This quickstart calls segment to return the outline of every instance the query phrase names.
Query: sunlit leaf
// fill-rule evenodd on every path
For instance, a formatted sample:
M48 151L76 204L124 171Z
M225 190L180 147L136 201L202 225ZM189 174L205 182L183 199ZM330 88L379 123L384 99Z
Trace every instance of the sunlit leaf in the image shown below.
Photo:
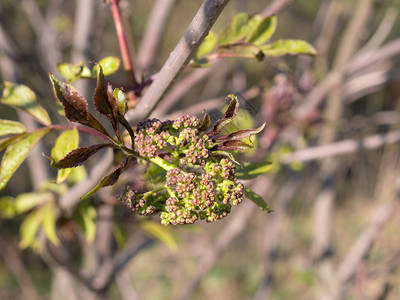
M73 168L81 165L90 157L96 153L100 150L107 147L113 147L114 145L110 143L106 143L102 144L98 144L92 145L88 147L81 147L73 150L67 154L64 158L57 162L53 162L52 166L54 167L61 168Z
M265 56L281 56L289 54L293 55L300 54L315 55L317 52L313 46L307 42L303 40L279 40L275 42L267 45L265 45L260 47Z
M210 31L208 35L205 38L199 47L196 53L196 57L198 57L198 58L206 55L212 52L215 48L217 44L218 36L217 34L211 31Z
M144 230L149 234L159 240L167 246L170 250L174 252L177 251L178 247L177 241L174 235L172 230L168 227L164 226L159 223L152 221L144 221L140 223L141 228Z
M113 90L113 95L117 102L118 103L119 111L122 116L125 115L127 107L127 101L125 93L121 90L117 88Z
M236 177L239 179L250 179L255 178L261 175L263 175L269 172L272 168L272 162L259 162L255 163L249 162L244 162L242 168L238 168L236 172Z
M61 63L57 65L57 69L61 76L63 76L68 82L72 82L77 80L81 78L84 74L89 74L90 77L91 73L89 69L83 65L83 61L79 64Z
M36 209L31 212L24 218L22 223L20 229L21 240L19 244L19 247L23 249L32 246L35 242L38 231L43 219L44 213L43 215L43 210L39 209Z
M4 188L8 182L11 177L20 165L25 159L29 153L40 139L49 131L49 128L45 128L26 134L8 146L4 155L2 159L0 170L0 190Z
M246 39L246 42L251 43L255 45L261 45L267 42L275 32L277 24L277 18L276 16L272 16L262 20L259 24L257 20L258 25L251 31ZM259 20L259 18L256 19Z
M42 224L43 230L48 240L52 243L58 246L60 242L57 236L56 231L56 222L55 215L54 201L49 201L41 208L43 212L43 217Z
M51 121L47 112L38 102L35 93L31 89L24 85L5 81L4 84L5 88L4 88L2 97L0 101L1 103L9 105L22 110L33 116L36 120L42 124L47 126L51 124Z
M0 136L4 136L10 134L15 134L22 133L26 131L24 126L20 123L15 121L8 120L4 120L0 119Z
M107 76L117 72L120 66L120 59L116 57L110 56L108 57L106 57L100 60L98 64L102 66L104 75ZM95 77L97 75L99 66L97 64L93 67L92 71L92 75Z
M247 188L245 188L245 196L250 200L256 204L260 209L269 213L271 212L271 210L268 205L261 196L260 196L253 191Z
M121 174L127 166L130 159L131 158L127 157L119 164L107 175L100 181L100 183L96 186L89 192L80 199L85 199L87 198L96 192L101 188L112 185L116 182Z
M50 201L54 200L54 196L52 193L48 192L34 192L30 193L24 193L17 196L14 201L15 208L15 212L18 214L23 213L35 207Z
M62 104L64 108L66 118L72 122L77 122L87 126L93 128L109 137L109 135L104 127L93 116L88 110L88 105L84 97L83 97L70 85L60 81L55 78L53 74L49 74L53 87L54 94L57 98Z
M11 144L13 143L24 136L25 136L29 133L23 133L10 137L1 139L0 142L0 151L7 147Z
M60 134L55 143L54 147L52 148L51 155L54 160L54 162L58 162L66 156L66 155L79 146L79 135L78 131L76 127L71 130L67 130ZM67 178L71 171L70 167L64 169L58 170L57 179L57 183L61 183Z
M248 23L249 17L247 13L240 13L236 15L235 15L232 21L228 27L222 31L219 35L218 41L218 45L224 45L240 41L242 39L247 35L248 31Z

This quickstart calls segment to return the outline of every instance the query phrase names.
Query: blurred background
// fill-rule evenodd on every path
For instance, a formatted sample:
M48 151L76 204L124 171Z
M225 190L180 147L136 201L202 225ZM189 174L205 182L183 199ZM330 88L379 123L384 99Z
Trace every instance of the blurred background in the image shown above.
M227 94L237 93L242 107L235 125L238 129L254 127L266 122L267 126L255 141L256 149L235 157L240 161L268 161L272 164L268 173L245 183L265 199L274 212L267 214L247 200L233 209L229 217L211 224L199 221L196 225L177 227L158 227L158 216L148 219L132 215L113 200L126 182L144 182L137 169L121 177L120 184L106 189L57 218L57 234L62 242L61 246L37 246L45 242L39 231L34 244L21 249L20 226L27 214L9 218L0 207L0 299L320 299L399 299L400 295L400 198L400 92L399 83L400 33L399 0L268 0L231 0L211 30L220 32L238 12L278 16L277 30L271 39L305 39L317 49L317 56L287 56L257 60L235 58L219 60L207 68L186 68L152 115L163 120L188 113L200 116L204 108L216 119L225 108ZM56 66L62 62L90 64L106 56L121 56L109 5L101 0L66 1L62 0L1 0L0 5L0 81L22 82L35 92L41 104L50 112L53 123L68 124L58 115L48 73L52 72L60 79ZM133 1L121 0L120 5L137 74L145 79L157 73L183 34L202 2L175 0ZM0 195L6 197L39 190L44 182L55 183L56 172L42 154L48 155L57 136L51 133L37 146ZM0 104L0 119L20 120L30 130L40 126L26 115ZM81 80L73 84L90 101L95 85L95 81ZM83 181L102 160L102 155L90 159L78 180ZM112 82L126 83L123 68L108 78ZM82 135L80 144L92 143L92 138ZM67 190L77 182L68 182Z

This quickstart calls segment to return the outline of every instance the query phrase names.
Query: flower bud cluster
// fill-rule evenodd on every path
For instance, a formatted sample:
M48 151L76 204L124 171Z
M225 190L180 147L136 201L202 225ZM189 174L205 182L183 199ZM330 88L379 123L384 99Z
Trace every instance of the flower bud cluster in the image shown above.
M149 215L160 211L161 223L165 225L171 225L191 224L200 219L212 222L225 217L229 214L232 205L237 205L242 202L244 189L244 185L236 180L236 167L233 162L221 155L212 155L213 140L200 131L200 122L195 116L182 116L175 120L162 122L157 119L147 120L137 125L135 140L135 149L139 155L150 160L162 154L164 158L172 167L167 168L165 186L153 193L137 194L128 188L120 199L131 211L144 215Z

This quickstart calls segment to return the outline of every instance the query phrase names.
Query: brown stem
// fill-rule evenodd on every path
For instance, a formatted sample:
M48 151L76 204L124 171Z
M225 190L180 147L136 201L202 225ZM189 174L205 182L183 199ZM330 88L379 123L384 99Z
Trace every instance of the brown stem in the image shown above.
M138 86L138 82L136 80L132 62L127 41L125 32L121 16L120 11L118 6L119 0L110 0L111 10L116 30L122 58L123 63L127 76L129 82L135 90Z

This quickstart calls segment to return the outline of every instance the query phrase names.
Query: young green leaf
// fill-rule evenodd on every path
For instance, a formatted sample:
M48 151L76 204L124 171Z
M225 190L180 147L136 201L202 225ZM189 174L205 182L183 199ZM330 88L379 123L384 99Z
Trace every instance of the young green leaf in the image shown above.
M236 172L236 178L245 180L255 178L261 175L263 175L269 172L272 168L272 162L257 162L259 163L244 162L242 169L238 168Z
M0 151L7 147L11 144L13 143L24 136L25 136L29 133L20 133L22 134L15 135L11 137L1 139L0 142Z
M79 79L83 76L91 76L91 72L90 69L83 65L83 61L79 64L61 63L57 65L57 69L61 76L62 76L68 81L66 82L71 82L75 81Z
M98 74L98 70L100 64L103 69L103 72L105 76L107 76L117 72L120 66L120 59L116 57L111 56L107 57L106 57L100 60L99 63L94 66L92 70L92 75L94 78Z
M34 245L36 240L36 236L43 219L44 214L42 209L38 208L29 213L24 219L21 225L20 230L21 240L19 244L19 247L23 249Z
M35 207L48 202L54 200L54 196L52 193L48 192L33 192L31 193L25 193L21 194L16 197L14 202L15 210L16 213L19 214L23 213Z
M97 214L95 208L87 203L83 202L82 203L79 207L77 213L78 223L83 230L85 235L86 242L90 244L91 242L92 244L95 239L96 233L96 226L95 222Z
M260 209L269 213L272 212L268 205L263 199L262 197L257 194L253 191L247 188L245 188L245 196L250 200L256 204Z
M313 46L307 42L302 40L279 40L275 42L261 47L260 48L265 56L281 56L289 54L294 55L298 54L315 55L317 52Z
M98 144L92 145L88 147L82 147L75 149L68 153L65 157L61 159L57 162L53 162L52 165L53 167L62 168L73 168L81 165L90 157L96 153L100 150L107 147L113 147L114 145L110 143L104 143L102 144Z
M126 157L123 161L116 166L111 172L102 179L98 185L97 185L89 192L81 198L82 200L87 198L99 190L100 188L112 185L116 182L121 174L128 165L129 160L130 162L130 157Z
M48 201L41 209L43 210L43 214L42 227L45 234L48 240L52 243L58 246L60 242L57 236L56 231L56 225L55 212L54 201Z
M11 218L15 217L16 213L14 203L14 198L9 196L3 196L5 197L0 197L0 217L3 218Z
M172 231L169 227L164 226L159 223L152 221L142 221L140 224L141 228L149 234L159 240L167 246L172 252L176 252L178 248L178 246L176 238Z
M257 46L261 45L267 42L275 32L277 24L277 18L276 16L272 16L262 20L259 24L257 21L258 25L249 34L246 39L246 42L251 43Z
M14 134L23 133L26 131L24 126L20 123L15 121L7 120L0 119L0 136L6 136L4 135Z
M248 31L248 23L249 17L247 13L240 13L236 15L235 15L231 22L229 26L222 31L219 35L218 40L218 45L225 45L237 42L241 40L247 35Z
M35 93L31 89L24 85L5 81L4 84L5 86L2 97L0 101L1 103L9 105L24 111L32 116L40 123L47 126L51 125L51 121L47 112L38 102Z
M60 134L56 141L54 146L51 152L51 156L56 163L63 159L66 155L79 146L79 135L78 131L76 127L71 130L67 130ZM62 182L67 178L71 171L70 167L58 170L57 179L58 184Z
M211 31L210 31L199 47L196 53L196 57L199 58L208 54L212 52L215 48L217 44L218 39L218 35L215 33Z
M0 190L2 190L6 185L11 177L33 148L36 144L49 130L49 128L42 128L42 129L26 134L18 139L13 143L8 146L4 155L1 162L0 173Z
M83 97L70 85L60 81L55 78L53 74L49 74L49 76L53 86L53 90L56 97L62 104L64 108L66 118L72 122L77 122L84 125L92 128L100 132L109 137L110 136L104 127L93 116L88 110L88 105L84 97Z
M113 90L113 95L117 102L118 103L119 113L123 116L125 115L127 108L127 101L126 96L123 91L117 88Z

